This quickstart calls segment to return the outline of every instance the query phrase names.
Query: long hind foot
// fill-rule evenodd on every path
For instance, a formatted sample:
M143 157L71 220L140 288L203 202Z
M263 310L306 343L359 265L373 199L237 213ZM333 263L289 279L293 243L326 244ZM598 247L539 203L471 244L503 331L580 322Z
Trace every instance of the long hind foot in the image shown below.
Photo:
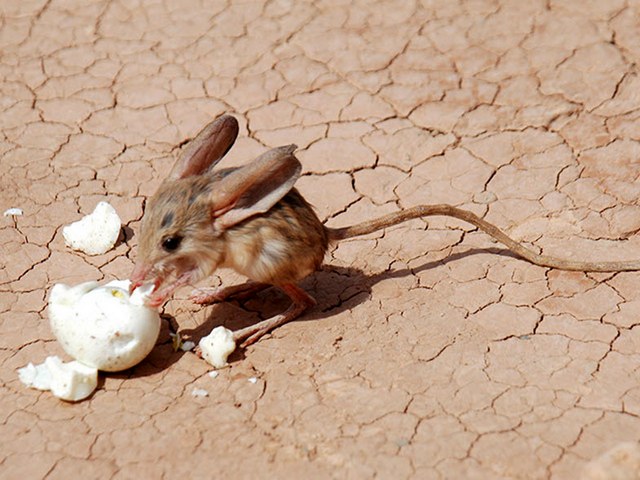
M251 281L243 284L225 287L205 288L201 288L193 290L189 298L195 303L205 305L225 301L231 298L238 299L243 299L269 287L271 285L263 283Z
M306 309L315 305L316 301L302 289L293 284L286 284L280 287L291 299L293 303L285 312L255 324L234 332L233 337L236 343L242 342L240 346L244 348L250 344L254 343L264 335L275 328L284 324L300 316Z

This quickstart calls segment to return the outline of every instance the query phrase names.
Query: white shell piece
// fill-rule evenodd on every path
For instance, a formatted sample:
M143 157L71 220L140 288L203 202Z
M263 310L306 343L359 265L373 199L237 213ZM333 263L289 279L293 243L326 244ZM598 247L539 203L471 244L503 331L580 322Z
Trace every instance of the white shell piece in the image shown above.
M207 390L196 388L194 388L191 393L192 396L195 397L207 397L209 394Z
M199 345L203 358L209 363L216 368L221 368L227 365L227 357L235 350L236 346L233 336L233 332L225 327L220 326L213 329L211 333L200 340Z
M23 214L23 210L19 208L10 208L4 211L4 216L22 216Z
M105 253L111 249L115 244L119 235L121 227L121 221L115 209L108 202L99 202L92 213L73 223L64 227L62 231L66 245L75 250L79 250L90 255L96 255Z
M50 390L57 397L69 401L78 401L86 398L97 388L97 369L84 365L77 361L65 363L57 356L49 356L43 364L35 365L30 363L25 367L18 370L20 380L27 386L41 390Z
M49 390L51 383L51 375L48 369L44 363L35 366L33 363L29 363L28 365L22 368L18 369L19 378L22 383L30 387L40 390Z

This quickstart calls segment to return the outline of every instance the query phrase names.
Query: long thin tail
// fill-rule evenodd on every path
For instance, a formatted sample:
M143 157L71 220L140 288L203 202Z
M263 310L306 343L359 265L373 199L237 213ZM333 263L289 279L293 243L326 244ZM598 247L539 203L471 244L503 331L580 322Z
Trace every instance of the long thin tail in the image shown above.
M456 218L472 224L506 246L509 250L526 260L536 265L564 270L591 272L611 272L640 270L640 261L616 262L585 262L569 260L539 254L515 241L499 229L471 212L448 205L440 204L436 205L422 205L386 215L373 220L347 227L339 228L327 228L330 240L340 240L371 233L412 219L431 216L446 216Z

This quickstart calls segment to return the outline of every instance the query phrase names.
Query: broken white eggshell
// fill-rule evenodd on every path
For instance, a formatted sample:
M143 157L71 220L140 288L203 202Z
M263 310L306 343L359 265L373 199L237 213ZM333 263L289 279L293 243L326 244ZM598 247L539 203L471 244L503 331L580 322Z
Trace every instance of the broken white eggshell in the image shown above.
M202 389L198 388L194 388L191 393L192 396L195 397L205 397L209 396L209 394L207 390Z
M66 353L85 365L105 371L113 372L128 369L143 360L155 345L160 329L160 317L158 311L144 304L145 299L153 289L152 283L138 288L129 296L129 280L121 281L116 280L101 286L96 282L88 282L71 287L63 284L55 284L50 293L48 307L51 326L54 334Z
M121 227L121 220L115 210L108 202L99 202L92 213L73 223L64 227L62 231L66 245L75 250L79 250L90 255L96 255L105 253L114 246L118 238Z
M206 361L216 368L221 368L228 365L227 360L228 356L235 350L236 344L233 338L233 332L225 327L220 326L213 329L209 335L201 338L199 345L202 356Z
M23 211L22 209L13 207L15 208L10 208L4 211L4 216L22 216L24 212Z
M57 356L48 356L44 363L37 365L30 363L25 367L18 370L20 380L27 386L41 390L50 390L57 397L69 401L79 401L89 396L97 388L98 370L76 361L65 363Z

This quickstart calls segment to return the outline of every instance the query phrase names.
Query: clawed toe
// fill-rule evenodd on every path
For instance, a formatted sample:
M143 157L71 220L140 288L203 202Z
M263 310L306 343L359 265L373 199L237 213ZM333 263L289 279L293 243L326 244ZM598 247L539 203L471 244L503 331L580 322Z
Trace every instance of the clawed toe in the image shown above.
M205 305L214 303L225 300L219 296L220 288L202 288L200 289L194 289L189 297L190 300L197 304Z

